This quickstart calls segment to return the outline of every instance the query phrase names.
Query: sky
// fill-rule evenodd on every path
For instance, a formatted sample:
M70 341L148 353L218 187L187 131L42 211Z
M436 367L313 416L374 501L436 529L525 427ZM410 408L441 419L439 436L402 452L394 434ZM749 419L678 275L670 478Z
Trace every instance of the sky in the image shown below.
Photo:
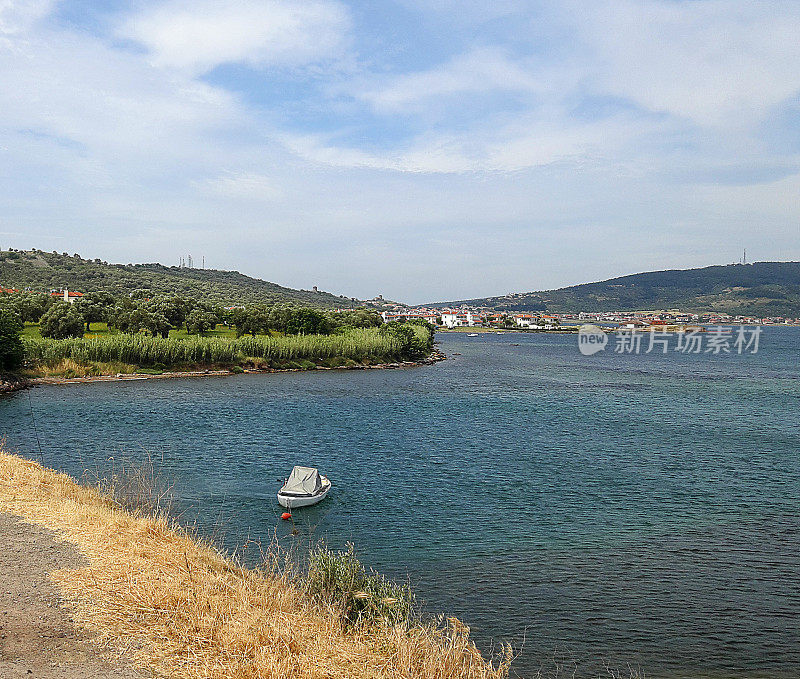
M178 263L180 255L296 288L318 288L358 298L383 297L415 303L545 289L649 270L731 263L747 251L749 260L800 260L800 3L795 0L352 0L61 0L0 0L0 247L67 252L109 261Z

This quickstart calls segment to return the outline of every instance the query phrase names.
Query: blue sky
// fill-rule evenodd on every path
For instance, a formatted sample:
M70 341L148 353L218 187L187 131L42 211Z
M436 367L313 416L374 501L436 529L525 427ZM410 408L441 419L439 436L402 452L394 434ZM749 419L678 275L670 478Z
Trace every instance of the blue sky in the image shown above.
M116 262L177 262L180 254L294 287L319 288L356 297L384 296L414 303L548 288L645 270L732 262L746 246L750 260L800 260L800 4L793 0L493 0L411 0L352 2L333 0L171 0L165 1L0 0L0 246L66 251Z

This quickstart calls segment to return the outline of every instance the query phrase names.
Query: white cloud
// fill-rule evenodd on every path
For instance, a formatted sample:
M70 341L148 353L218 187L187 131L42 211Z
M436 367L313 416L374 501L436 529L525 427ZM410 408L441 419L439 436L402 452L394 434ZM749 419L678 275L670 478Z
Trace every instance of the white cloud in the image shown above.
M542 92L551 88L553 74L534 73L519 63L512 60L499 49L484 48L469 51L440 66L425 71L398 76L389 82L357 93L358 97L367 102L379 112L386 113L418 108L435 101L456 96L496 93L504 91L530 93Z
M204 187L220 196L227 198L250 200L256 202L272 202L284 196L284 192L278 185L274 178L254 172L225 172L220 176L206 181Z
M284 135L283 141L293 152L313 162L336 167L368 168L413 173L437 173L442 174L488 172L513 172L563 162L579 164L596 161L598 157L614 158L624 148L631 148L647 128L625 118L575 125L529 116L501 126L476 127L461 133L429 133L420 135L401 149L378 153L337 145L318 135Z
M598 0L591 2L568 2L562 20L571 25L590 52L586 63L595 91L611 93L631 99L649 110L669 113L706 125L739 126L750 123L775 104L800 91L800 8L795 0L707 0L690 2L669 0Z
M81 30L46 17L48 3L0 2L0 198L5 246L56 248L117 261L174 261L178 252L206 255L208 265L240 269L284 284L419 301L546 287L648 268L702 264L720 260L720 245L758 230L765 257L798 258L797 176L777 182L800 165L797 153L768 151L757 135L763 112L796 88L796 14L787 2L608 0L552 4L551 21L539 21L539 35L551 31L549 44L539 46L530 34L530 2L504 2L484 32L479 2L471 0L464 21L447 23L448 13L464 14L464 5L453 0L437 0L435 22L453 32L433 47L440 63L432 66L424 46L439 36L402 25L391 39L416 55L410 61L383 54L394 75L360 72L344 87L348 73L315 67L311 88L301 70L293 74L301 94L281 93L281 104L250 106L231 89L207 84L200 75L217 64L239 62L258 67L316 65L352 51L369 64L372 48L387 37L362 34L375 29L363 20L352 22L343 3L319 1L167 2L128 17L121 34L145 47L138 51L103 34L103 21ZM498 46L474 49L476 34L490 42ZM263 96L258 83L234 83ZM482 276L463 264L478 260ZM265 92L275 88L265 68ZM407 0L426 12L427 2ZM724 175L737 186L721 187Z
M54 4L56 0L0 0L0 36L4 34L16 34L28 29L34 22L46 15Z
M245 63L255 66L298 66L339 57L344 50L350 25L349 13L343 5L331 0L199 0L195 2L173 1L133 16L122 26L121 35L144 45L150 52L156 65L201 73L225 63Z
M0 56L0 79L5 85L0 91L3 128L28 135L47 136L64 148L71 147L78 157L92 157L96 163L101 159L114 163L124 155L129 161L135 157L145 166L158 158L165 160L164 172L177 167L168 158L179 150L195 158L202 157L204 146L192 147L199 137L208 134L242 115L235 98L225 91L185 78L163 78L139 57L110 49L100 41L86 36L43 32L26 36Z

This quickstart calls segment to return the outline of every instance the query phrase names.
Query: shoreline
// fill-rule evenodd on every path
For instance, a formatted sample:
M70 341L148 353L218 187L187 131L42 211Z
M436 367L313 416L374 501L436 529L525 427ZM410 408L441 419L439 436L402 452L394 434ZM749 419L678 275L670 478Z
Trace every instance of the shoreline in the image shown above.
M346 601L336 597L334 591L314 591L307 574L283 569L275 551L265 555L264 563L253 570L163 514L123 506L114 497L31 460L10 453L0 446L0 513L23 519L18 529L8 526L32 546L25 552L6 552L15 570L33 575L32 588L43 588L48 581L54 586L49 595L58 597L53 612L58 633L82 635L89 643L88 651L110 651L123 669L130 667L147 675L189 679L216 677L347 677L351 679L442 679L507 679L513 654L507 643L488 659L482 656L470 638L468 627L453 617L441 624L409 618L392 623L384 616L364 625L348 626ZM35 540L44 530L78 554L78 561L51 550L52 542ZM52 649L45 661L65 668L74 649L62 645ZM17 573L11 571L7 595L31 589ZM87 679L118 677L106 671L80 674ZM47 560L38 571L25 562L40 560L45 552ZM398 604L396 598L380 602L389 608ZM32 643L41 649L43 642L28 633ZM51 679L67 676L60 672Z
M114 375L99 375L83 377L34 377L26 378L8 375L0 379L0 393L11 393L23 390L29 387L56 385L83 384L99 382L118 382L143 380L206 377L223 377L244 374L265 374L295 372L312 372L316 370L334 371L339 370L382 370L419 367L447 360L447 355L435 348L427 357L413 361L402 361L374 364L359 364L352 366L340 366L332 367L317 365L314 369L290 368L245 368L241 372L226 368L221 370L211 369L180 371L166 371L157 374L143 373L118 373Z

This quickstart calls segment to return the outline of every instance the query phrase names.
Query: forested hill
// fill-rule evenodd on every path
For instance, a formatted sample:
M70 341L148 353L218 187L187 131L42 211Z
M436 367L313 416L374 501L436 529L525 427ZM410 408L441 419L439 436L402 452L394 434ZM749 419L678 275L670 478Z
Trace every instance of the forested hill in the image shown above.
M765 317L781 316L800 317L800 262L759 262L754 264L717 266L684 270L669 270L634 274L597 282L538 292L516 293L501 296L441 303L427 306L454 306L465 304L511 311L547 311L556 312L678 309L698 313L719 312L732 314Z
M289 302L326 308L350 306L351 299L324 292L291 289L269 282L249 277L238 272L207 269L169 267L158 264L111 264L98 260L87 260L80 257L34 250L30 251L0 251L0 287L45 291L64 288L81 292L105 291L118 295L140 290L156 295L178 295L221 304Z

